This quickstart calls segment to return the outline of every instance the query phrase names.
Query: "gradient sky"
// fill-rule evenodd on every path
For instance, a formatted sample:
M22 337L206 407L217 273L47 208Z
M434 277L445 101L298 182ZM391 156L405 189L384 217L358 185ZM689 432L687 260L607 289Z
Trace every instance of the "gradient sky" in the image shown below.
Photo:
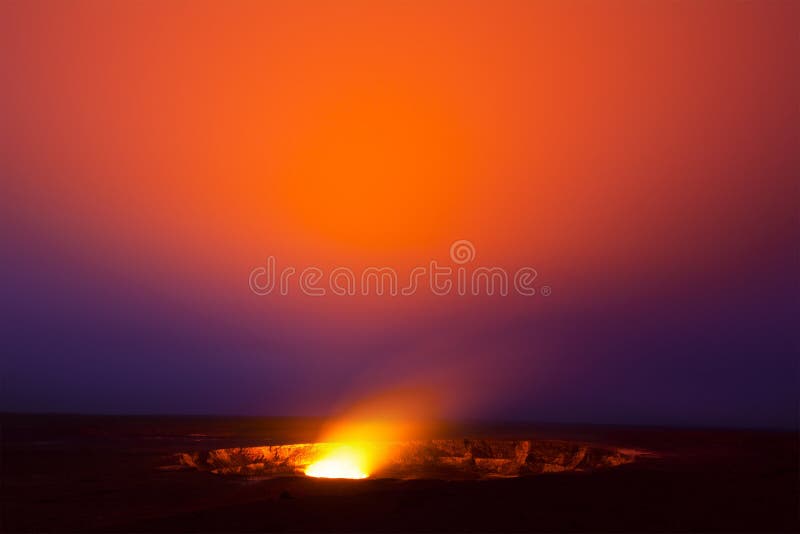
M798 217L800 53L797 2L537 2L533 1L337 2L66 2L4 1L0 7L0 228L3 343L1 410L123 413L326 414L383 391L415 389L433 392L440 415L449 417L726 426L796 426L798 411ZM548 297L357 297L257 296L248 291L248 273L272 254L281 266L391 266L401 271L447 258L451 242L468 238L478 250L474 265L533 266L554 292Z

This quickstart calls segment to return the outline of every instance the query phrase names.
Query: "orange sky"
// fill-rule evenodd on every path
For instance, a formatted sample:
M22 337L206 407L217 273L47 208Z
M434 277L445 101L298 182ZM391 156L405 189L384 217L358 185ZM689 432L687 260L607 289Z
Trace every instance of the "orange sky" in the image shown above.
M466 238L476 244L480 264L534 267L564 298L546 306L582 306L614 287L680 288L687 283L713 284L725 266L786 257L783 243L795 236L798 94L796 4L789 2L449 2L168 2L4 2L0 10L2 145L2 207L15 240L45 246L60 261L148 294L159 294L184 311L215 309L225 320L258 327L266 319L291 322L312 316L357 330L387 317L413 324L415 313L443 313L464 305L477 315L496 308L470 303L366 300L309 304L308 299L257 300L246 291L247 272L273 254L281 264L409 267L445 257L452 241ZM501 305L499 311L512 313L518 305ZM407 309L411 319L392 315Z
M459 236L468 236L499 259L514 254L574 261L603 251L606 259L621 261L631 247L670 237L702 219L711 240L744 210L764 210L781 201L781 184L764 183L759 189L736 173L775 151L793 108L796 80L783 65L796 49L778 3L760 5L611 3L578 5L505 1L501 9L484 2L433 3L241 3L235 11L218 2L158 3L10 3L4 40L6 71L15 73L4 88L13 159L37 178L10 186L22 212L48 212L47 223L137 247L144 235L147 256L191 255L214 262L254 262L263 250L292 251L297 260L336 256L375 259L431 254Z

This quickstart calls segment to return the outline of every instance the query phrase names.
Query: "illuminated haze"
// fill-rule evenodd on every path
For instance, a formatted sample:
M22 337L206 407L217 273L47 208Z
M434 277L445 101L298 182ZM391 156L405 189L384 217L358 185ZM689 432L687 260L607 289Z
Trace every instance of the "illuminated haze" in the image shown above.
M0 6L0 94L3 344L1 410L133 413L321 415L346 411L385 391L420 391L436 417L695 425L794 426L797 417L797 277L798 76L797 3L620 3L572 5L553 2L321 3L171 3L25 2ZM533 266L554 292L550 297L355 297L255 296L247 287L248 273L272 254L283 266L390 266L402 273L432 260L447 261L450 244L457 239L470 239L478 252L473 265Z

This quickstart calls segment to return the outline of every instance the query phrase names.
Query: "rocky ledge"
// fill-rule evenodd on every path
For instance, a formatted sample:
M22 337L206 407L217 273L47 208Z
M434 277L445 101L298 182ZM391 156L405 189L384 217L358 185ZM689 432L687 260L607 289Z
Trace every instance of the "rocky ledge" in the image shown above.
M374 478L396 478L407 479L420 478L465 479L524 476L545 473L592 470L613 467L633 462L640 456L650 454L645 451L567 441L545 440L520 440L461 439L395 442L369 445L378 451L382 460L370 476ZM173 468L186 468L212 472L216 474L261 477L301 475L310 464L338 446L334 443L310 443L222 449L178 454Z

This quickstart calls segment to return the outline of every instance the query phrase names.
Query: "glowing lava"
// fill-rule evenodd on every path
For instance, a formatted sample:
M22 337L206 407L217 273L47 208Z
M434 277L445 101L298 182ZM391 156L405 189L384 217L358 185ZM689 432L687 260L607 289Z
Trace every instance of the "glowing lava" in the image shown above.
M332 478L363 479L369 476L366 469L366 455L362 452L350 446L341 446L336 448L333 452L320 460L308 466L304 473L308 476L323 478Z

